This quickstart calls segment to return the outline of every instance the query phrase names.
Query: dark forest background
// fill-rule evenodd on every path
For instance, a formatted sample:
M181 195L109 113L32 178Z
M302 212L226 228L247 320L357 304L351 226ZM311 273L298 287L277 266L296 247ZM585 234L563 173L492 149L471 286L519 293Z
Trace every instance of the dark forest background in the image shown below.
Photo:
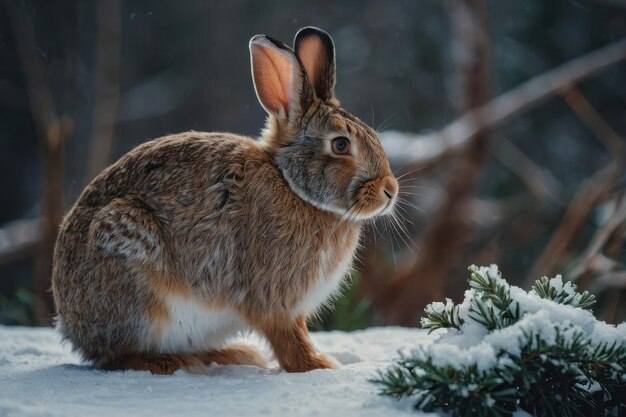
M298 28L314 24L333 35L337 52L337 96L345 108L382 131L381 137L406 192L399 225L382 222L368 229L352 286L337 302L335 314L323 314L316 327L348 329L385 324L416 325L424 304L444 297L461 298L469 264L497 263L511 283L525 287L544 274L562 273L599 296L598 315L611 322L626 320L626 204L624 171L626 119L626 0L434 1L271 1L243 0L223 1L63 1L5 0L0 9L0 323L29 325L50 323L49 269L56 224L84 187L99 170L145 140L186 130L229 131L257 136L266 117L256 99L250 77L248 39L260 32L290 43ZM456 132L454 145L445 127L464 114L469 114L461 128L480 127L470 134ZM520 94L490 106L491 101L521 85L536 96ZM427 151L404 151L410 141L424 143Z

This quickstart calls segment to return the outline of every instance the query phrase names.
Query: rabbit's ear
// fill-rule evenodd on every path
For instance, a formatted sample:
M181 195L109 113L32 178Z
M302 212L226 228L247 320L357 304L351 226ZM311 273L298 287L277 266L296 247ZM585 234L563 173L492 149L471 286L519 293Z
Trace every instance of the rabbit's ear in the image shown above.
M306 72L308 79L314 88L317 97L324 101L326 101L334 97L335 76L335 52L333 40L328 33L318 28L312 27L306 27L297 32L294 42L294 49L296 54L302 63Z
M302 110L304 98L311 96L310 88L306 83L305 74L293 51L288 46L281 42L264 35L256 35L249 42L253 81L257 96L261 104L267 112L278 117L290 117L295 113Z

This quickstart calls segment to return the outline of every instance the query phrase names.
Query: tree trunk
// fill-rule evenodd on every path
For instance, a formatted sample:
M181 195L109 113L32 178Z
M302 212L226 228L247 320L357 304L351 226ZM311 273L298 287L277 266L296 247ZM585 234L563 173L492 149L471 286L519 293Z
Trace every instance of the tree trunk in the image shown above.
M434 300L443 298L444 291L449 284L450 270L457 263L464 248L471 241L473 228L468 222L466 214L478 183L485 158L487 141L486 135L480 135L473 138L459 158L446 183L443 199L421 241L415 261L411 267L399 274L391 281L383 308L387 310L389 321L394 324L407 325L417 325L420 311L425 305ZM452 53L456 66L461 95L458 100L460 113L465 113L479 107L487 102L490 96L490 44L485 0L457 0L448 2L452 29ZM479 112L476 117L482 116Z

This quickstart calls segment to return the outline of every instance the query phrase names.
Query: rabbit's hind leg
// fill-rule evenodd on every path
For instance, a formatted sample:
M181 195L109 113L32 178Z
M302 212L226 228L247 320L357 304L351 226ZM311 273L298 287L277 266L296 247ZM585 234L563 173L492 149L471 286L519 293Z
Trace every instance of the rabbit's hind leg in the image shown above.
M196 357L202 361L206 366L214 363L222 365L236 364L241 365L251 365L263 368L269 368L269 361L257 350L251 346L243 344L234 344L224 348L212 350L197 354Z
M117 198L98 210L94 215L89 227L89 235L86 250L72 255L82 261L72 275L74 280L80 279L88 284L74 283L62 283L59 294L64 295L56 301L66 330L66 336L83 355L88 360L99 366L103 363L119 363L130 369L137 364L153 363L140 353L151 351L143 347L151 333L153 316L164 311L157 295L184 286L184 282L168 272L169 255L161 221L151 209L140 201L132 198ZM157 362L165 365L149 370L172 370L180 359L160 357Z
M90 241L95 244L104 256L122 257L129 265L149 265L153 268L160 270L164 268L164 264L168 259L164 244L167 239L163 234L164 228L152 209L140 200L135 198L119 198L113 200L96 214L90 228Z
M100 368L106 370L128 370L149 371L154 374L170 375L180 369L185 369L193 373L201 373L204 367L203 361L191 355L160 354L158 355L142 354L138 353L126 355L120 357L102 364Z
M140 353L128 354L106 362L97 367L104 370L128 370L149 371L154 374L170 375L180 369L193 373L204 373L205 366L215 363L222 365L236 364L241 365L251 365L266 368L270 367L267 359L253 347L241 344L236 344L223 348L195 354L146 354Z

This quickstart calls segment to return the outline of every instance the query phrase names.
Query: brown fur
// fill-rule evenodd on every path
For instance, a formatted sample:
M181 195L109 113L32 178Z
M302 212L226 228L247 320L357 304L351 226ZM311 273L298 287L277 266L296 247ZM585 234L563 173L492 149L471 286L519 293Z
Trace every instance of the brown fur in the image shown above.
M269 319L255 322L256 328L260 329L274 348L274 353L281 367L290 372L306 372L316 369L332 369L337 367L338 365L334 360L321 353L317 352L310 339L306 323L306 319L302 314L293 319L286 317Z
M227 133L187 132L154 140L137 147L102 172L85 189L61 225L54 256L53 288L61 333L85 359L105 369L140 369L169 374L182 367L193 368L210 362L267 365L261 356L248 348L223 346L225 339L205 340L197 333L209 325L229 330L242 319L248 329L256 330L267 338L282 368L297 372L337 366L333 361L315 350L306 327L306 318L335 292L349 267L359 239L362 220L389 211L395 200L382 192L397 194L397 186L375 131L341 108L335 98L319 99L297 55L286 45L257 36L251 42L255 79L257 86L260 102L273 105L264 132L259 140ZM334 87L334 53L332 49L332 64L315 70L319 88ZM354 155L335 155L328 149L335 136L348 136L354 150ZM307 49L313 48L317 29L307 29ZM268 75L267 71L294 71L292 76ZM277 54L286 60L276 67L269 58ZM329 36L319 48L333 47ZM175 322L187 316L192 323ZM277 89L274 83L288 83Z
M212 364L229 365L233 364L250 365L267 368L269 365L268 361L257 351L253 348L249 346L241 344L235 344L226 348L197 353L192 355L185 355L163 354L158 355L144 354L130 354L117 358L113 361L102 364L100 369L111 370L146 370L156 374L171 374L178 370L183 368L197 372L201 372L204 366Z
M193 371L200 370L204 364L198 357L189 355L181 355L167 354L153 355L147 354L135 353L121 356L109 362L102 364L100 368L106 370L132 370L149 371L154 374L170 375L182 368Z
M252 347L242 344L234 344L222 349L218 349L195 355L206 365L209 365L213 363L224 365L236 364L249 365L265 368L269 367L269 363L264 356Z

